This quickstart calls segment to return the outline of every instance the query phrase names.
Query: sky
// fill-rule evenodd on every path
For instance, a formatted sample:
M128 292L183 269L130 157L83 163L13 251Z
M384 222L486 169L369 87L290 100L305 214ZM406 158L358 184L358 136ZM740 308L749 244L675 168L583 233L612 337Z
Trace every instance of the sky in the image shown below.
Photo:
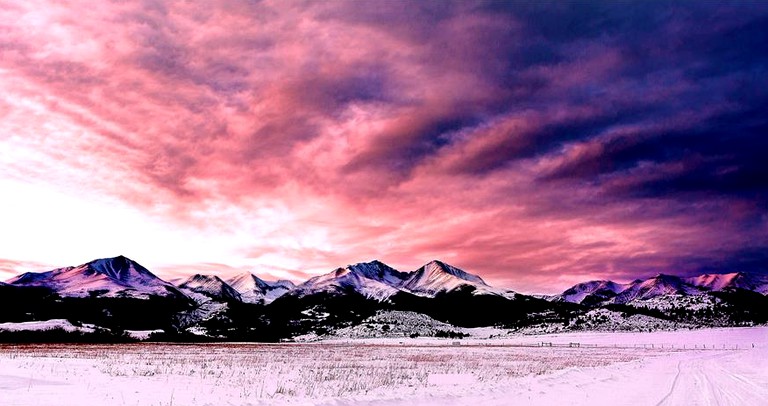
M378 259L402 271L412 271L435 258L479 275L491 284L527 293L556 293L580 281L595 279L630 280L662 273L688 275L707 272L768 271L768 5L763 2L675 2L273 1L137 1L69 2L0 1L0 280L24 271L41 271L124 254L166 279L200 272L227 275L249 270L266 279L285 278L300 281L343 265Z

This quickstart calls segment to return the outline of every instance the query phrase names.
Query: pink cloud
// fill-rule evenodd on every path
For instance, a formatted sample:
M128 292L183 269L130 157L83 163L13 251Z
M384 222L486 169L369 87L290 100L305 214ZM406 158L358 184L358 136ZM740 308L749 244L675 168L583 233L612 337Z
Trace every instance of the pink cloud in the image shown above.
M29 261L21 261L9 259L4 259L0 258L0 282L4 281L24 272L40 272L49 270L54 268L47 264Z
M107 3L80 8L62 4L4 2L1 8L4 37L0 62L0 129L11 137L1 140L2 177L45 185L89 199L114 199L131 205L166 227L194 228L212 239L227 239L243 260L217 257L187 270L246 269L299 278L344 264L377 258L409 271L437 257L498 283L524 291L561 289L589 274L626 279L641 271L679 267L679 259L718 245L724 252L737 251L746 243L735 223L723 224L708 217L706 210L732 207L729 199L713 199L694 212L684 213L685 204L660 198L638 201L614 196L652 181L686 172L685 162L644 162L623 172L598 176L620 165L604 157L612 143L636 144L663 131L684 130L735 108L726 102L693 113L680 111L651 123L642 112L692 93L699 87L674 66L663 69L658 82L625 74L634 62L616 37L597 41L590 37L561 44L543 44L552 63L526 63L541 56L533 45L546 41L533 33L525 19L486 10L479 4L430 4L402 7L393 2L291 3L279 2L171 3ZM185 273L184 257L157 261L162 272ZM717 242L708 235L724 227L732 238ZM741 216L755 212L745 203Z

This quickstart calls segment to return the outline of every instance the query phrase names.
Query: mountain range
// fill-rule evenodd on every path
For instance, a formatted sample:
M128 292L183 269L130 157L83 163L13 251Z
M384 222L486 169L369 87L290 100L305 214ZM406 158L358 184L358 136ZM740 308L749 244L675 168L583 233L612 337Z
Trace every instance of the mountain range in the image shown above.
M768 294L768 275L763 275L738 272L725 274L706 274L698 276L685 278L672 275L659 274L645 280L637 280L624 284L606 280L592 281L578 284L568 289L561 294L551 297L552 300L558 300L591 306L613 304L630 304L669 295L681 295L688 296L705 294L711 292L724 292L738 290L746 290L764 295Z
M310 295L322 292L335 293L354 291L372 299L385 300L401 291L428 297L464 286L474 287L476 294L511 295L515 292L492 288L479 277L437 260L431 261L412 273L400 272L377 260L366 263L359 263L336 269L326 274L314 277L298 285L286 280L276 281L266 281L250 273L243 273L225 281L218 276L197 274L190 277L167 282L159 278L139 264L123 256L113 258L98 259L78 266L62 268L40 273L29 272L10 279L7 283L16 286L45 287L62 296L69 297L117 297L146 298L150 296L174 296L185 295L191 298L201 295L217 300L267 304L287 293L300 296Z
M0 322L62 318L120 329L160 329L164 331L230 339L278 340L310 332L325 332L358 324L380 311L404 311L420 313L445 323L466 327L491 326L522 329L528 326L558 326L568 328L585 328L582 320L596 307L628 316L638 313L669 322L714 325L736 325L768 322L768 276L741 272L683 277L660 274L651 278L624 283L602 280L580 283L555 296L534 297L490 286L480 277L435 259L412 272L401 272L379 261L352 264L309 279L297 285L289 281L266 281L247 271L226 280L214 275L197 274L187 278L165 281L134 261L122 256L96 260L77 266L36 273L27 272L0 284L0 306L13 309Z

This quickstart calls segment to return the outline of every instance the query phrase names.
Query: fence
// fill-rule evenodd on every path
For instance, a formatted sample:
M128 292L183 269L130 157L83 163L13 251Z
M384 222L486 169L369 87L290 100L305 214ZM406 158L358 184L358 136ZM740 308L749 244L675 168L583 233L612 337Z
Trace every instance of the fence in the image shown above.
M615 343L611 344L607 343L597 343L565 342L561 343L555 342L539 342L535 343L478 343L466 344L469 346L511 347L526 347L579 348L622 348L629 349L633 348L652 349L687 350L736 350L754 348L757 346L753 343L747 345L734 343L730 344L682 344L660 343Z

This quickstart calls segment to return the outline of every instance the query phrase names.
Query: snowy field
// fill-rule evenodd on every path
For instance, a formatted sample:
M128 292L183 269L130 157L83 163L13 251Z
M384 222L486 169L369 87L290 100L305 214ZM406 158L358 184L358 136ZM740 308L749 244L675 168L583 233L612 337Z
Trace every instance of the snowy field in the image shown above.
M232 405L295 404L332 405L480 404L585 405L768 405L768 327L645 333L576 333L553 335L508 337L500 340L466 340L455 346L452 340L419 339L267 345L247 344L176 345L170 344L0 346L0 405Z

